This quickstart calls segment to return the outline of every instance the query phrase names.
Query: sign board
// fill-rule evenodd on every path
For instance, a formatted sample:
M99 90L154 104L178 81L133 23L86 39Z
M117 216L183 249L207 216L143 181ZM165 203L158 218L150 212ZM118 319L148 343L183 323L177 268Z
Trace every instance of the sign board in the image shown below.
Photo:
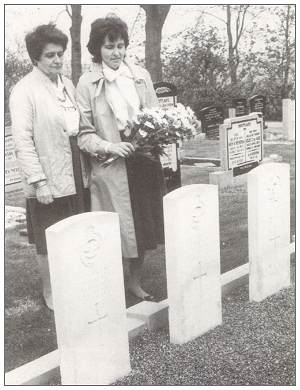
M248 114L247 99L245 98L236 98L232 100L233 107L235 108L235 115L236 117L243 116Z
M220 129L220 146L221 164L224 169L229 170L233 170L234 176L245 173L256 166L263 158L263 121L260 115L256 113L253 113L246 116L226 119Z
M9 192L17 190L22 189L22 185L19 166L18 165L16 157L15 152L14 144L11 132L11 127L5 127L5 192Z
M223 123L224 119L223 107L219 106L210 106L205 108L204 108L199 112L202 125L203 131L208 139L218 139L219 137L219 126Z
M180 165L178 159L178 147L175 143L168 145L165 149L165 155L161 156L160 159L166 180L166 184L169 192L181 186L181 180ZM165 109L171 108L177 106L177 90L176 86L170 83L166 82L159 82L154 84L154 89L156 93L160 106L160 108Z

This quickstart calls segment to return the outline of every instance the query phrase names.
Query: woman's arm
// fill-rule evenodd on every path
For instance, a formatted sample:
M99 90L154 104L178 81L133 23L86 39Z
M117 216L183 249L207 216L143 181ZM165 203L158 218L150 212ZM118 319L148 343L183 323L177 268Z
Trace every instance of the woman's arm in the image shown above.
M10 108L12 124L12 133L15 145L15 151L21 169L26 179L28 184L33 185L36 191L36 196L38 201L44 204L48 204L54 202L50 188L47 183L46 177L41 166L38 153L35 146L33 124L34 110L32 101L25 86L18 84L13 90L10 97Z
M12 124L12 133L15 145L16 155L20 166L28 184L33 184L46 179L46 177L43 171L35 145L34 140L33 122L34 110L33 104L27 91L23 85L17 84L13 90L10 97L10 109Z
M81 78L78 83L76 90L76 99L80 113L80 125L78 137L78 145L80 149L93 155L98 154L103 154L107 153L108 148L111 143L104 140L96 134L96 130L93 124L93 115L92 111L91 98L87 83L85 79Z

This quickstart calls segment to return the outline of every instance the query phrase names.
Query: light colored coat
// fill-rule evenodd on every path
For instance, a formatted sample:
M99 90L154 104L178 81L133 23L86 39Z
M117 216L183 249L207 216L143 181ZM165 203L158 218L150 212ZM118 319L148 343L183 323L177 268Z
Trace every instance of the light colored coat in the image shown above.
M111 142L116 143L121 141L116 119L112 110L106 100L105 93L105 87L106 81L103 75L101 64L94 64L90 71L86 73L81 77L77 86L76 98L81 115L80 133L78 137L78 144L81 149L91 155L98 154L105 154L104 149L107 142ZM120 219L120 223L122 243L122 251L124 257L133 258L138 256L128 183L125 160L121 158L112 163L111 165L105 168L100 166L96 158L91 157L91 176L90 180L91 200L91 205L92 211L109 211L118 212ZM149 73L144 69L138 66L126 64L131 71L140 100L141 106L150 108L158 105L158 101L153 86Z
M36 191L32 183L46 179L52 193L53 197L61 197L71 195L76 193L73 171L72 156L70 145L69 136L65 129L64 115L58 100L55 95L55 91L49 78L34 66L32 71L16 84L10 96L10 108L12 123L12 131L17 159L20 167L24 190L26 197L35 197ZM70 98L75 105L75 90L71 81L64 77L63 82ZM83 183L88 184L87 172L83 168Z

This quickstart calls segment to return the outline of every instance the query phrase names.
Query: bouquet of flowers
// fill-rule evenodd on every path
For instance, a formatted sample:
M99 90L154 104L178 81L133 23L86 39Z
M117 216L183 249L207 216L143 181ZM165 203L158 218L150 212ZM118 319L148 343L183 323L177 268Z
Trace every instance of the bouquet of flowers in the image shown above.
M190 107L186 107L179 103L176 106L165 110L160 108L150 109L144 108L132 121L128 121L124 134L125 138L124 141L132 143L135 149L135 153L140 153L147 157L152 159L165 154L164 148L169 144L175 143L180 140L190 139L201 132L201 126L194 113ZM107 159L100 165L107 166L120 157L115 156Z

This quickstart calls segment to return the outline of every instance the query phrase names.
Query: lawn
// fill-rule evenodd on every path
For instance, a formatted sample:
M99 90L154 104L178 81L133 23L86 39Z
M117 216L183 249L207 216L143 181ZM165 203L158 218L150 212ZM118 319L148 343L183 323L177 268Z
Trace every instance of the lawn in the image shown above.
M294 368L294 352L293 327L294 305L293 288L288 289L259 305L250 304L247 300L247 290L245 285L238 293L226 299L223 315L227 321L220 327L191 344L192 352L180 353L180 349L168 343L167 329L153 334L147 332L142 337L132 341L130 347L133 370L133 374L119 384L192 384L189 375L193 375L196 384L244 384L248 382L252 384L292 384ZM16 230L6 232L5 281L5 372L47 353L57 348L53 313L44 306L40 292L41 287L38 273L34 258L34 248L27 243L26 237L21 237ZM246 189L240 187L236 190L219 192L220 218L221 269L224 272L248 262L247 201ZM259 353L259 345L254 348L250 341L248 347L251 353L245 365L254 365L253 372L249 371L249 376L242 372L238 375L231 372L235 364L240 364L239 357L243 347L242 336L255 338L254 333L249 334L251 319L256 325L260 321L266 323L267 334L262 342L274 344L274 355L277 359L271 361L266 370L268 376L277 366L276 360L282 361L278 375L260 382L254 378L262 378L256 373L268 360L273 349L268 347L265 353ZM161 245L158 249L147 254L144 271L144 283L145 289L156 296L158 301L167 297L164 250ZM291 235L295 234L295 144L265 143L265 156L278 153L291 167ZM219 158L217 141L200 141L194 140L185 145L186 155L191 156ZM200 167L182 166L182 184L208 183L208 172L211 168L204 169ZM210 350L217 355L224 349L221 359L228 362L228 374L220 373L221 362L213 360L197 362L195 352ZM287 344L282 349L282 357L275 345L282 332L282 327L286 327L285 318L290 319L285 339ZM227 352L228 345L224 343L224 334L230 333L230 327L238 323L236 330L232 329L231 340L236 333L236 349ZM182 374L180 378L176 369L177 361L186 367L191 366L190 373ZM7 205L24 206L24 200L20 197L6 199ZM156 360L163 367L156 378L149 371ZM139 302L129 294L126 298L127 307ZM273 320L267 321L263 314L269 306ZM199 364L205 372L201 378L194 373ZM150 354L158 348L163 352L156 358L156 353ZM282 372L285 360L288 360L286 373ZM173 359L172 370L168 361L169 357ZM210 343L217 343L215 347L210 347ZM250 314L253 308L255 317ZM146 366L139 366L138 362L142 363ZM165 383L162 375L165 371ZM277 314L280 321L275 321ZM245 308L246 314L241 315ZM243 383L243 374L246 378Z

